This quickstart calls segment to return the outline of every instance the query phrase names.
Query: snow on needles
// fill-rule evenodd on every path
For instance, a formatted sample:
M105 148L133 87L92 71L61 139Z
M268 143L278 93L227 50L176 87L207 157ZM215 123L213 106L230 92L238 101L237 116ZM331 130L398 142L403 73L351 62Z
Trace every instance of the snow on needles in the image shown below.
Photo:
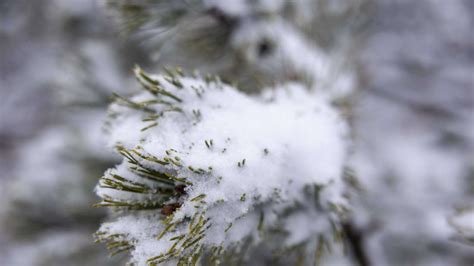
M296 84L282 86L259 96L248 96L212 77L186 77L179 71L169 71L168 75L149 76L137 67L135 74L146 91L130 98L117 97L116 103L110 107L110 120L108 124L109 144L125 157L123 162L105 173L97 187L97 194L104 199L98 206L106 206L123 211L115 221L103 224L97 235L99 239L115 243L126 243L116 251L132 250L132 261L140 265L170 260L197 261L204 250L218 257L226 249L251 237L257 244L266 230L278 228L288 231L287 238L281 245L302 243L327 234L333 235L338 214L346 208L341 178L346 158L347 138L346 124L329 104L324 95L315 94ZM307 227L306 233L301 235L301 227L288 226L295 223ZM296 211L286 212L290 207Z

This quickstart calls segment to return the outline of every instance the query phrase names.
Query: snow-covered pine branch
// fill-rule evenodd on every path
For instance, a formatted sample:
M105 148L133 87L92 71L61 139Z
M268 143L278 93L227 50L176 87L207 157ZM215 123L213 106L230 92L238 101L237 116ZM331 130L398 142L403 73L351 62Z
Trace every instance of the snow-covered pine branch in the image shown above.
M110 118L107 127L109 143L124 157L122 163L106 172L97 186L97 193L103 200L96 205L109 207L118 212L115 218L102 225L97 234L98 241L106 241L112 252L132 251L131 261L139 265L152 264L169 261L185 264L206 260L216 263L234 259L244 259L245 249L257 247L264 239L272 251L292 251L299 259L316 260L335 242L342 243L340 220L347 212L342 181L348 145L346 124L329 104L326 95L313 92L298 84L290 84L273 89L259 96L249 96L211 76L186 77L180 70L168 70L166 75L150 76L137 67L135 73L144 90L139 94L129 98L117 96L109 111Z
M208 73L216 74L229 83L238 84L239 89L251 93L257 93L266 87L285 83L289 81L306 83L316 89L331 91L335 97L344 97L353 92L356 82L356 76L352 69L358 29L367 17L359 15L370 0L341 1L337 0L258 0L254 1L240 0L225 1L217 0L177 0L173 1L155 0L107 0L111 12L125 31L140 39L160 65L168 65L179 66L188 71L196 69Z

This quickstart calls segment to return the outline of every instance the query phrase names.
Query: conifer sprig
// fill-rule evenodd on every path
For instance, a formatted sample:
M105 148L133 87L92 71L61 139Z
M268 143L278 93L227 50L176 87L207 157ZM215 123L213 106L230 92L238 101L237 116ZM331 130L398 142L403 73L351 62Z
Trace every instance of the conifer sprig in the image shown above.
M261 187L243 190L233 185L232 179L246 178L248 184L252 184L252 178L248 178L256 173L263 174L258 170L261 164L271 169L274 165L270 163L279 154L278 149L264 145L249 154L240 152L236 142L245 145L246 139L240 140L237 130L227 131L230 136L219 136L219 132L208 126L217 123L208 120L216 118L209 112L227 112L223 97L264 108L270 108L279 101L264 103L244 96L212 75L189 77L179 68L166 68L166 74L153 76L137 66L133 71L144 92L128 98L116 96L116 103L111 107L110 130L119 125L115 120L136 119L145 125L138 133L140 141L131 143L123 136L124 141L115 141L116 150L123 158L122 164L115 169L107 171L98 184L98 193L103 199L95 207L107 207L134 216L141 212L150 214L159 222L149 234L147 241L155 241L159 249L147 251L149 255L145 260L133 258L143 264L154 265L174 261L179 265L193 265L204 260L217 264L221 261L242 261L248 251L242 246L245 241L253 245L268 237L285 237L295 230L286 220L306 212L318 214L327 226L326 230L317 229L313 236L296 245L293 250L302 256L313 254L314 261L319 261L322 255L332 250L332 243L341 242L335 236L341 236L337 220L347 212L344 205L323 196L325 191L333 189L333 180L311 185L299 182L299 189L293 187L292 180L298 180L299 176L294 177L287 183L281 184L277 181L267 182L269 189ZM117 252L142 249L143 236L137 238L133 233L126 233L126 228L119 229L104 225L97 237L100 241L109 243L108 247ZM250 221L250 232L238 236L236 240L225 240L237 232L246 219ZM235 210L228 219L215 212L221 208ZM204 125L211 133L194 136L193 132ZM175 144L175 134L183 134ZM278 250L286 245L282 243L273 249ZM288 164L288 159L282 158L281 164ZM304 160L295 160L294 164L304 163ZM239 128L246 126L244 121L241 126L234 125ZM265 172L261 178L269 178ZM259 132L254 137L263 137ZM171 130L170 126L180 127ZM294 202L288 200L295 196ZM116 234L124 237L117 239ZM158 142L153 142L156 135Z

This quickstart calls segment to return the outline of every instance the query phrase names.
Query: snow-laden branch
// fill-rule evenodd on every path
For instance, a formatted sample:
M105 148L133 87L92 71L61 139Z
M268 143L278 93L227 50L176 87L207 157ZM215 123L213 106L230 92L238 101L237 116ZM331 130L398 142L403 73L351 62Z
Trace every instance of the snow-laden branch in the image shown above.
M342 178L346 155L346 124L329 104L324 95L313 93L296 84L279 87L263 95L250 97L223 83L216 77L185 77L180 70L168 71L168 75L150 76L137 67L135 73L145 91L128 99L118 96L109 110L110 118L108 122L109 142L124 158L121 164L107 171L97 186L97 194L103 198L99 205L121 211L116 220L103 224L97 235L99 241L109 241L109 247L116 252L132 250L132 261L140 265L176 260L182 263L196 262L206 254L213 260L245 255L238 252L244 245L254 245L277 236L281 238L281 242L272 245L275 250L298 246L310 254L340 239L339 217L347 212L343 195Z

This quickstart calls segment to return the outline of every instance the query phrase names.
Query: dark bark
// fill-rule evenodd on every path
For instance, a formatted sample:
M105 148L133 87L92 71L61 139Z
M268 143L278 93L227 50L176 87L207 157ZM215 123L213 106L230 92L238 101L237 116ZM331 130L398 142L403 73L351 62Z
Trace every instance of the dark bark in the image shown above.
M371 265L366 253L364 246L364 236L363 231L358 228L350 222L343 223L343 227L346 237L347 241L349 245L350 251L352 255L357 262L359 266L369 266Z

